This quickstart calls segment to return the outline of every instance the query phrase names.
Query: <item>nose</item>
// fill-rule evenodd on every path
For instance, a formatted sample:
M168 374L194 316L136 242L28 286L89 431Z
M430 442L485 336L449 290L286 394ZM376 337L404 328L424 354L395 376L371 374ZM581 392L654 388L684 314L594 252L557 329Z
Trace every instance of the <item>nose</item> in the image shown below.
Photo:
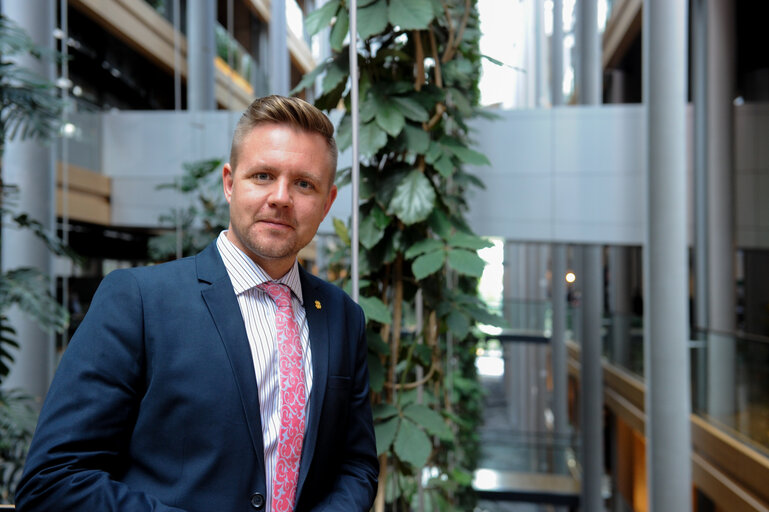
M277 207L288 206L292 203L292 200L288 180L280 178L275 181L270 194L269 199L270 204Z

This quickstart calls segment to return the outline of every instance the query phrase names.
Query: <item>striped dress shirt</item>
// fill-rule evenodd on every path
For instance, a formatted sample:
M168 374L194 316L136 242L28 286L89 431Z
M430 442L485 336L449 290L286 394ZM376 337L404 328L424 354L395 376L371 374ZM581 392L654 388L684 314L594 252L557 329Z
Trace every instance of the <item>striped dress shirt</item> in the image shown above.
M265 512L271 512L271 500L280 425L280 397L278 353L275 320L277 306L271 297L264 291L258 288L259 284L272 280L267 273L229 240L224 230L217 239L217 247L233 286L244 322L254 365L262 424L265 470L267 490ZM288 273L276 281L290 287L292 291L292 305L294 316L301 338L307 402L305 417L309 417L309 408L312 379L311 353L309 342L309 329L307 324L297 261Z

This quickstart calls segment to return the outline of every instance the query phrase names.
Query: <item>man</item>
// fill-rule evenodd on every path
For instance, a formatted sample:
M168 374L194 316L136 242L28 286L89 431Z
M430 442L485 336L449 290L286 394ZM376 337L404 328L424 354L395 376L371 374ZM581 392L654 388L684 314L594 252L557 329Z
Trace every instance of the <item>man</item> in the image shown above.
M104 279L84 320L66 350L45 402L16 497L19 511L247 511L366 511L373 503L378 469L369 396L364 319L361 309L339 289L308 274L296 263L297 252L309 243L335 199L336 148L331 124L321 112L300 99L272 96L256 100L240 120L233 139L230 161L222 170L224 194L230 205L230 225L217 240L196 256L153 267L115 271Z

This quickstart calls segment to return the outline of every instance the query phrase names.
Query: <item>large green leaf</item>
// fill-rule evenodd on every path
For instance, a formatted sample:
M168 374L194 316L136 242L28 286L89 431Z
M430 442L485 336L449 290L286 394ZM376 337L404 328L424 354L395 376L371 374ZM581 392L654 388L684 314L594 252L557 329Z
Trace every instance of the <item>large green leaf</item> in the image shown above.
M434 207L436 196L435 190L427 178L417 169L413 169L398 186L392 199L389 205L388 211L395 214L404 224L409 225L425 220L430 214Z
M290 91L292 95L297 93L312 85L317 77L331 64L331 61L325 61L317 66L310 72L304 75L302 79L299 84Z
M404 419L401 423L394 442L394 451L400 460L409 464L415 468L421 468L426 464L432 450L432 443L428 437L416 424L409 420Z
M442 144L441 144L432 140L425 155L425 161L429 164L433 164L442 156L446 153L446 152Z
M413 420L416 424L420 425L429 433L437 436L443 440L448 441L452 440L453 436L451 431L440 414L425 405L419 404L411 404L404 409L403 413L405 417Z
M451 234L453 227L452 223L444 211L438 208L435 208L428 218L428 223L430 227L436 234L442 238L447 239Z
M398 415L399 411L395 406L389 403L380 403L372 406L372 415L375 420L382 420L390 418L394 416Z
M421 30L428 27L434 16L432 4L430 0L390 0L388 15L391 24L398 27L403 30Z
M395 96L391 99L397 106L403 115L410 120L418 122L426 122L429 118L429 114L425 108L418 102L414 98Z
M509 327L505 319L500 314L489 312L485 305L468 305L470 304L464 306L466 311L471 315L473 319L477 322L502 328Z
M377 225L377 218L373 215L367 215L360 221L359 228L359 236L360 242L366 249L370 249L376 245L381 240L384 235L384 230Z
M347 79L348 74L348 70L342 67L337 60L328 66L326 73L322 81L322 86L324 93L332 90L342 82Z
M400 417L395 417L385 422L374 424L377 452L378 456L379 455L387 451L395 438L400 421Z
M336 140L338 151L341 152L350 147L352 143L352 127L351 116L345 115L342 119L337 129Z
M375 91L370 89L365 95L361 94L362 101L360 103L360 110L359 115L360 123L367 123L375 118L379 107L379 96Z
M462 274L469 275L475 277L481 277L485 264L485 262L474 252L462 249L451 249L448 254L448 263L451 268Z
M493 243L485 239L478 236L462 232L457 232L448 238L447 242L451 247L478 250L493 246Z
M444 153L432 164L440 174L446 178L450 177L454 173L455 167L449 154Z
M415 259L412 265L412 271L414 274L415 279L420 280L434 273L443 267L446 255L443 249L431 252L422 255Z
M385 246L385 252L383 256L383 264L391 264L403 249L403 231L398 230L391 236L389 236Z
M490 165L490 162L486 156L481 153L463 146L451 145L447 148L460 159L464 163L472 165Z
M374 352L380 355L390 355L390 348L382 339L378 332L370 329L366 332L368 346L369 350Z
M359 296L359 303L363 310L367 319L373 321L385 324L390 324L392 320L390 311L384 303L377 297L369 297Z
M349 31L349 16L346 9L339 9L336 21L331 31L330 42L332 49L338 52L342 50L344 41Z
M463 95L461 91L451 88L449 91L448 97L453 104L462 116L471 116L473 112L473 107L469 100Z
M349 233L347 228L344 222L340 219L335 217L333 220L333 226L335 231L337 235L343 243L347 246L351 246L351 241Z
M363 41L371 36L379 33L385 30L388 22L387 11L387 4L386 0L377 0L367 6L358 8L357 27L358 33Z
M368 359L369 381L371 391L376 393L381 391L383 388L385 376L385 371L381 361L376 355L369 353L367 359Z
M429 146L430 140L429 134L422 129L407 124L405 127L405 133L407 148L414 153L418 154L422 154L426 152Z
M359 151L362 156L372 156L387 143L387 134L374 122L363 124L361 124L359 128Z
M315 101L315 106L322 110L331 110L336 108L341 100L347 84L346 81L342 81L332 90L323 92Z
M318 32L329 25L331 21L338 9L340 4L339 0L330 0L322 6L309 13L305 19L304 26L309 36L313 36Z
M467 316L456 310L452 310L449 314L446 320L449 330L459 339L464 339L469 331L470 329L470 322Z
M405 119L403 115L392 101L380 102L376 115L376 121L379 126L392 136L395 137L400 133L405 125Z
M444 248L443 247L443 243L439 240L431 238L426 238L411 245L404 255L406 259L411 259L418 255Z

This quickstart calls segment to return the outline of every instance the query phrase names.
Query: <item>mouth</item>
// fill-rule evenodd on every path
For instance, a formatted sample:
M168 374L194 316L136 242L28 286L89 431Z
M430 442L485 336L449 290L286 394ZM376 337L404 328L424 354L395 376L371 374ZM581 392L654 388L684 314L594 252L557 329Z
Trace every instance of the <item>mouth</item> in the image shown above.
M272 229L293 229L293 225L289 222L284 220L278 219L259 219L258 222Z

